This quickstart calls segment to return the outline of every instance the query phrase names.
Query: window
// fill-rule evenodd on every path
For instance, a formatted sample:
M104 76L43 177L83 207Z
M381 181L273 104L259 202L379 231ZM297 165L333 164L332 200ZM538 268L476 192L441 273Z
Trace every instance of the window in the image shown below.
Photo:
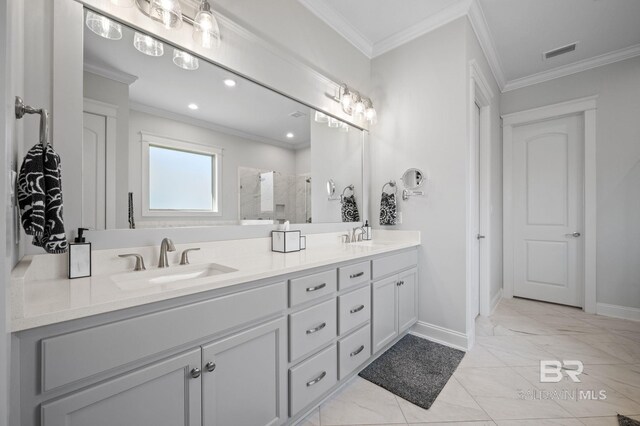
M210 146L196 144L152 135L143 132L143 198L144 202L143 216L198 216L219 215L220 211L219 198L220 179L219 174L221 150Z

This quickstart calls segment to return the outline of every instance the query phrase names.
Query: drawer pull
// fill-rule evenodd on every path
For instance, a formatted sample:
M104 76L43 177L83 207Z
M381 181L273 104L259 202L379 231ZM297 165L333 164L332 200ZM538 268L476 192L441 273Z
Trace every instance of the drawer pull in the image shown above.
M326 371L323 371L319 376L312 380L306 383L306 387L310 387L321 381L326 375L327 374Z
M201 373L201 371L198 367L191 369L190 374L190 375L192 378L196 378L200 377Z
M215 370L216 366L217 365L213 362L208 362L205 366L208 372L213 372Z
M326 287L326 283L323 283L316 286L312 287L305 288L307 292L311 292L316 291L322 289Z
M317 332L321 330L326 327L326 322L323 322L323 323L316 327L311 329L306 330L306 334L312 334Z
M361 345L359 348L354 351L350 353L350 357L353 357L357 355L363 351L365 347L364 345Z
M363 310L365 306L364 305L360 305L356 307L351 309L350 312L352 314L359 312Z
M352 279L360 277L364 275L364 272L360 271L362 272L360 272L353 274L350 275L350 279Z

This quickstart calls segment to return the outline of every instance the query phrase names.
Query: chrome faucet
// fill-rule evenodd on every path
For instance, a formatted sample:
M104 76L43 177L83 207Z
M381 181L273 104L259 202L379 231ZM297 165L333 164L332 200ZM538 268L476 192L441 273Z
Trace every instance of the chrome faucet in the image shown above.
M164 238L161 243L160 248L160 253L158 265L159 268L164 268L169 266L167 252L172 252L176 250L174 245L172 241L168 238Z
M353 229L352 238L352 242L358 242L363 240L363 236L365 233L365 231L363 227L356 227ZM359 235L357 235L357 230L361 231Z

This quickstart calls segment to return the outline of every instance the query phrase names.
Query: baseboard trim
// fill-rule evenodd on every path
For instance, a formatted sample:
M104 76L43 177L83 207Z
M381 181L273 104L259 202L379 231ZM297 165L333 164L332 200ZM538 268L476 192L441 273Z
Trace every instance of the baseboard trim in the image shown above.
M607 304L603 303L596 303L596 313L599 315L623 319L636 321L640 321L640 309L632 307L628 307L624 306Z
M493 298L492 298L490 306L490 315L491 313L492 315L502 299L503 293L503 291L501 287Z
M466 334L428 323L419 321L411 328L410 333L419 337L460 350L467 351L469 347L472 343Z

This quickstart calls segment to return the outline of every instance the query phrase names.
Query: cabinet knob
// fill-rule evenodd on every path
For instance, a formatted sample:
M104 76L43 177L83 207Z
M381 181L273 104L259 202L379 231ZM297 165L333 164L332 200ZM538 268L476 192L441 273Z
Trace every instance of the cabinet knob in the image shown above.
M194 368L190 371L190 374L192 378L196 378L200 377L201 373L201 371L198 367Z
M215 370L216 366L217 365L213 362L208 362L205 366L206 370L209 372L213 372Z

